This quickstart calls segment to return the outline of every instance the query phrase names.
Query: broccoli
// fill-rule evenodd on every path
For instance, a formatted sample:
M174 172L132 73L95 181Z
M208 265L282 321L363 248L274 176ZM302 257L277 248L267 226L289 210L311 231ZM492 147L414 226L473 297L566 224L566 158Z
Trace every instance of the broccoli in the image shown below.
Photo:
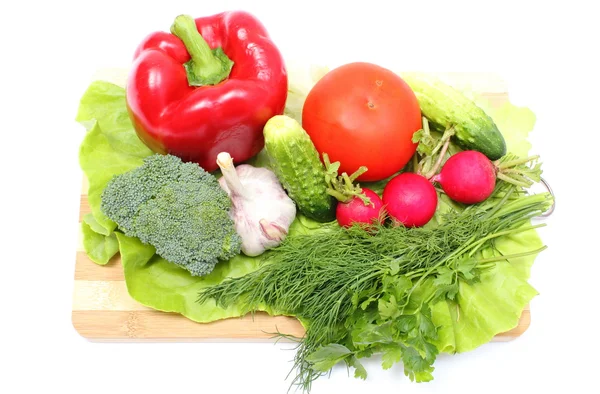
M157 254L165 259L186 269L194 276L204 276L211 272L219 260L229 260L241 251L241 239L235 230L234 223L229 214L231 202L227 194L220 186L216 178L194 163L184 163L178 156L155 154L144 159L143 165L130 171L113 177L107 185L101 196L101 210L109 218L114 221L125 235L139 238L143 243L153 245Z

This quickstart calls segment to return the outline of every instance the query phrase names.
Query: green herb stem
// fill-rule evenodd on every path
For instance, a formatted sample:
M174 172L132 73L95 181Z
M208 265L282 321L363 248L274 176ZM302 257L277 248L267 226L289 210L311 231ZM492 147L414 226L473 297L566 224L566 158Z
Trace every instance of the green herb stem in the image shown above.
M496 262L501 261L506 261L519 258L526 257L532 255L536 255L547 249L546 245L534 250L525 252L512 254L508 255L503 255L486 258L481 259L477 260L477 264L479 268L489 268L495 265Z
M529 187L531 184L528 182L524 182L526 181L519 180L514 177L509 176L504 173L497 173L497 178L515 185L523 187Z
M495 215L502 207L505 203L510 197L513 193L515 189L514 188L510 188L504 195L500 201L486 214L484 215L484 219L488 219Z
M539 159L539 155L533 155L535 156L531 156L524 158L516 158L512 160L502 162L498 162L495 166L500 169L505 169L511 167L528 163Z
M512 235L531 230L539 228L546 226L545 222L540 224L513 228L488 235L481 239L475 242L470 246L470 250L468 254L469 257L473 256L481 247L483 245L489 241L495 238Z
M450 138L455 134L454 127L449 127L451 128L446 129L440 140L440 141L433 151L432 156L436 154L438 149L441 143L441 151L434 166L429 170L427 174L423 175L428 179L431 179L437 172L443 162L450 143Z

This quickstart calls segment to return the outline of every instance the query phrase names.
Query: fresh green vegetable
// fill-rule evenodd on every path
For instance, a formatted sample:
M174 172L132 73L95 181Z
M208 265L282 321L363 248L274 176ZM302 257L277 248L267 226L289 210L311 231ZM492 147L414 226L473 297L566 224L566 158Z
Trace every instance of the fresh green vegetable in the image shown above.
M121 257L127 289L130 296L139 303L159 311L179 313L191 320L202 323L206 323L222 319L246 315L246 310L237 305L232 305L226 309L216 306L213 301L202 304L195 303L198 292L202 289L219 283L227 276L242 276L257 269L260 264L261 259L245 256L240 254L232 259L219 263L210 274L202 277L190 275L189 271L179 266L169 262L155 253L155 248L150 245L144 244L137 238L129 237L119 232L115 232L119 243Z
M366 377L358 359L382 351L385 368L398 361L404 362L405 373L411 380L427 381L432 379L433 363L439 351L436 345L438 335L431 310L438 302L457 301L461 283L473 285L481 280L482 272L494 268L496 262L538 253L541 249L508 256L499 253L485 258L479 251L492 248L499 237L523 232L538 227L527 224L530 219L543 213L551 205L551 196L544 194L512 198L517 190L515 185L502 182L489 203L474 206L461 212L448 211L438 227L409 229L403 226L391 227L379 226L366 233L361 226L315 233L288 238L266 257L273 263L243 277L228 280L199 292L199 303L206 303L210 298L223 307L241 303L251 311L258 310L263 304L304 320L307 331L299 346L295 359L297 374L294 382L309 390L313 381L341 360L356 368L359 377Z
M115 237L114 231L117 225L103 214L100 208L102 191L113 176L123 173L139 166L143 163L143 158L153 153L139 140L130 122L126 107L124 89L114 84L101 81L94 81L89 87L81 99L76 119L86 127L87 132L81 144L79 154L79 163L89 183L88 198L91 214L85 216L81 226L84 249L92 261L101 265L106 264L118 251L118 244Z
M324 178L327 186L327 193L332 196L338 201L344 203L350 202L353 198L357 198L365 205L371 204L372 201L363 193L363 188L361 188L359 184L355 184L357 178L368 171L368 167L364 166L359 167L355 172L349 175L346 173L338 174L341 163L337 162L331 163L331 162L327 153L323 153L323 162L325 166L325 174Z
M76 119L85 125L88 131L80 146L79 159L80 165L89 182L88 199L92 213L97 223L111 232L116 228L116 224L105 216L100 209L101 194L106 185L114 175L120 174L140 166L145 158L153 153L140 140L135 133L127 112L124 89L116 85L100 81L95 81L89 87L81 99Z
M335 200L327 192L327 185L325 181L325 169L317 151L307 134L296 120L285 115L277 115L270 119L264 127L265 149L270 159L270 165L290 197L295 201L299 211L308 217L321 222L334 220Z
M460 148L450 143L452 137L455 133L454 128L447 128L443 133L439 133L430 129L429 122L426 117L423 117L423 128L414 133L412 141L418 144L416 152L413 157L411 171L424 176L425 178L430 179L435 175L442 164L448 157L456 153Z
M471 100L462 93L430 74L420 73L401 73L402 77L409 85L416 94L423 115L431 122L433 127L441 131L452 127L455 132L453 139L464 149L477 150L484 154L491 160L496 160L505 155L507 151L504 138L493 119L489 116Z
M195 276L205 276L213 270L218 261L228 260L240 252L241 239L235 230L233 221L230 217L231 201L214 176L204 170L195 163L184 163L178 156L155 154L144 159L143 165L133 170L116 176L108 183L101 196L101 209L106 216L118 224L120 230L129 236L139 238L141 242L155 246L157 254L169 261L179 265Z
M250 257L240 254L227 261L220 262L210 274L202 277L193 276L185 269L169 262L155 253L155 248L150 245L144 244L137 238L129 237L116 231L128 294L141 304L160 311L179 313L193 321L201 323L207 323L228 318L244 316L248 311L243 304L235 303L226 308L220 307L211 300L203 304L196 303L197 295L200 290L220 283L227 277L240 277L248 274L258 269L264 262L263 255L256 257ZM290 226L290 234L303 234L311 231L309 226L317 224L305 218L297 219ZM274 315L280 313L264 305L262 310Z
M309 92L318 80L319 80L330 71L330 67L317 65L311 65L307 67L303 67L298 64L288 64L288 94L284 114L302 123L302 111L306 97Z
M81 224L81 228L83 235L83 244L85 252L92 261L100 265L106 265L110 260L119 250L117 238L114 232L110 232L96 222L92 214L85 215Z
M531 148L531 144L527 139L528 133L533 129L536 122L536 115L530 108L516 106L508 100L501 104L495 103L481 95L475 95L472 96L476 104L492 117L496 125L502 134L506 142L507 151L519 157L527 157Z

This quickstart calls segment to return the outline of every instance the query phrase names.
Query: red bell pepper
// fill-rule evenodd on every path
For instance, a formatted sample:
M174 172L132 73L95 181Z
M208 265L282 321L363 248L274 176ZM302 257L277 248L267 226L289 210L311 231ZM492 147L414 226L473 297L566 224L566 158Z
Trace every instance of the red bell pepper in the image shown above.
M127 107L138 137L152 150L159 153L176 155L185 161L195 162L208 171L217 170L216 159L218 152L227 151L239 164L255 156L264 146L263 127L270 118L283 112L287 95L287 73L281 53L271 40L262 24L247 12L233 11L196 19L183 15L177 16L170 32L155 32L146 37L136 50L126 89Z

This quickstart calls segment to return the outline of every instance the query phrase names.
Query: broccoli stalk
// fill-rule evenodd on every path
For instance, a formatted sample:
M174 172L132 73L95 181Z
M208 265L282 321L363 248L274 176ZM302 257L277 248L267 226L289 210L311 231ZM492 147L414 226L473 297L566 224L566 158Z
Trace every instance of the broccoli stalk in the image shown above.
M103 192L101 199L101 209L107 217L114 221L125 235L139 238L143 243L155 246L157 254L165 259L186 269L194 276L203 276L209 274L220 260L227 260L238 254L241 248L241 239L235 230L234 223L230 217L231 201L214 176L194 163L184 163L178 156L155 154L144 159L143 165L133 170L113 177Z

